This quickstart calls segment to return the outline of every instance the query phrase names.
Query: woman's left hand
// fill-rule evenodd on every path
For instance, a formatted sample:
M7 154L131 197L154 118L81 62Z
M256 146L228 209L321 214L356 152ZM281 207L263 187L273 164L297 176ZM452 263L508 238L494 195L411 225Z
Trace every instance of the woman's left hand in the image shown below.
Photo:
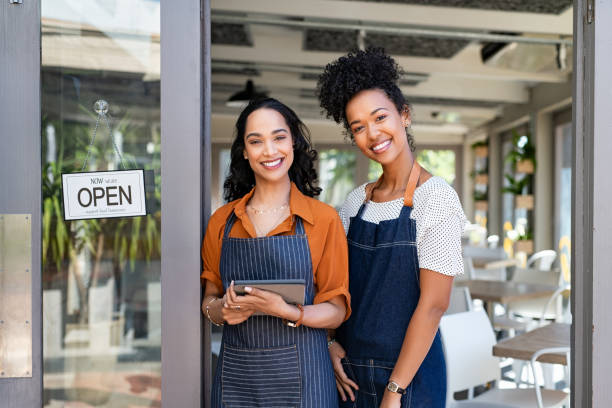
M382 401L380 405L380 408L400 408L401 406L401 399L402 395L400 394L394 393L387 390L386 390L383 397Z
M269 291L251 287L246 287L245 290L248 293L244 295L237 295L233 289L233 281L228 292L228 293L232 303L244 307L261 312L262 313L283 318L287 318L288 313L291 313L290 308L291 308L280 295Z

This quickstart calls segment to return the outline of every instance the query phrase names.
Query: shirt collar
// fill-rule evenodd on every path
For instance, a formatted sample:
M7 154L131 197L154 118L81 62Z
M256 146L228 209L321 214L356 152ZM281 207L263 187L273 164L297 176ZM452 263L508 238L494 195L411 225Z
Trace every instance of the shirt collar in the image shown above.
M312 225L314 223L314 219L310 205L309 205L307 197L298 189L296 185L292 181L291 185L289 205L291 215L296 215ZM234 211L237 217L242 220L246 212L246 205L253 195L255 187L253 189L239 200L234 208Z

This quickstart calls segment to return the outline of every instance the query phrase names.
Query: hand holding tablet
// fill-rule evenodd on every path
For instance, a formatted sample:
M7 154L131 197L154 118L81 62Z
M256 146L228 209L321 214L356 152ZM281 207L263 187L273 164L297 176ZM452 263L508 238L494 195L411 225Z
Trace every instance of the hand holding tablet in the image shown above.
M303 305L305 301L305 281L302 279L291 279L289 280L242 280L234 282L234 291L239 295L246 295L245 287L251 287L275 293L281 296L286 303ZM258 312L256 315L260 315Z

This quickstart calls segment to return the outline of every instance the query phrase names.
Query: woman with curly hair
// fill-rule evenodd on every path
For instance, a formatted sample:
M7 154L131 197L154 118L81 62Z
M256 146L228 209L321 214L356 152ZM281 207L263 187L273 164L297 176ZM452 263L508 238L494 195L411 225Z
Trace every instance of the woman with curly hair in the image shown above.
M241 113L236 123L235 139L232 145L230 171L224 185L227 204L218 209L209 220L202 248L204 270L201 276L206 285L202 311L213 324L224 325L221 350L214 379L212 398L212 407L238 406L261 407L330 407L338 405L333 369L327 352L326 329L338 327L350 314L350 300L348 292L348 259L346 239L341 221L333 208L311 197L320 194L320 188L316 187L315 152L311 147L307 128L290 108L275 99L270 98L251 102ZM290 305L278 294L246 286L244 295L238 295L234 289L234 280L281 280L301 279L305 281L305 305Z
M368 49L343 56L326 67L318 82L318 91L321 107L338 123L343 123L347 133L364 155L382 165L383 173L377 181L360 186L350 193L340 211L349 244L349 271L353 315L336 331L329 348L343 407L406 407L443 408L446 401L446 377L444 356L438 327L440 319L448 306L454 275L462 273L461 238L465 217L456 193L443 179L433 176L419 165L413 156L414 144L410 129L411 115L410 108L397 84L401 71L393 59L380 49Z

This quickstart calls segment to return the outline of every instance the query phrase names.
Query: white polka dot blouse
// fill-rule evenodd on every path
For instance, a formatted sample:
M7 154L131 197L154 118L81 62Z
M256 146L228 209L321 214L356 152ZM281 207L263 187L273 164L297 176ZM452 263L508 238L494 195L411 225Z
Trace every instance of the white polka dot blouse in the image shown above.
M462 256L461 237L467 220L456 192L443 178L434 176L417 188L414 193L413 200L413 208L410 218L415 220L417 237L417 251L419 262L419 267L432 270L447 275L452 276L463 274L464 270ZM403 197L391 201L383 202L368 201L362 216L363 220L377 224L382 221L398 218L403 206ZM346 232L348 233L350 218L356 215L365 198L365 183L352 191L340 209L339 214Z

